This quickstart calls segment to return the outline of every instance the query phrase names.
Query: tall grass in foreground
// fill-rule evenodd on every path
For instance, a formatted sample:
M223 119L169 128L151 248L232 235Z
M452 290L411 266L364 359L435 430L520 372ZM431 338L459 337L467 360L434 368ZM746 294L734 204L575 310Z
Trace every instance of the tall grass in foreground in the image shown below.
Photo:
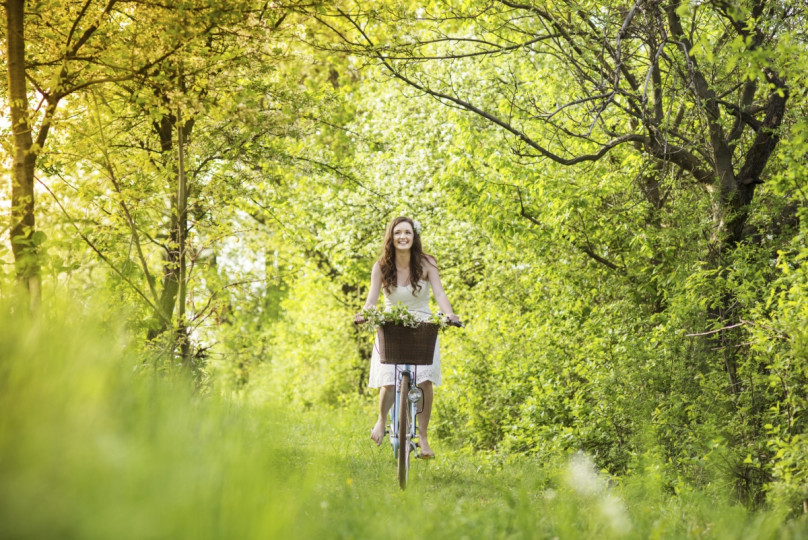
M0 315L0 538L101 538L105 539L194 538L677 538L807 538L806 521L785 522L773 512L754 513L695 492L672 496L657 482L651 462L644 472L613 486L594 471L586 455L553 464L533 458L484 455L452 451L437 442L438 460L414 463L410 489L403 493L397 489L390 447L374 448L367 439L372 412L362 404L346 410L297 412L278 405L246 400L240 404L216 394L198 396L182 378L173 379L154 373L117 330L78 316L30 323Z
M271 536L292 530L300 494L306 492L305 468L288 466L288 453L277 450L282 440L273 426L283 420L261 416L259 421L222 398L195 396L185 380L170 380L153 372L146 360L130 353L121 333L89 320L38 320L26 331L24 322L5 319L0 334L0 536L26 538L242 538Z

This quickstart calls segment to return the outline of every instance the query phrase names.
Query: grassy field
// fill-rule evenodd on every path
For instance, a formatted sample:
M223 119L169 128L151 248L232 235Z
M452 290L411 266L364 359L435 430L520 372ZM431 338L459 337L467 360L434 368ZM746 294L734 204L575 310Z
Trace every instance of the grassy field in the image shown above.
M157 374L127 347L124 335L88 321L42 322L23 332L23 322L10 318L0 330L0 538L101 538L105 539L196 538L626 538L808 538L806 520L788 521L771 511L752 512L698 491L674 495L664 489L653 465L621 482L609 481L594 470L586 455L549 463L537 457L502 456L456 451L436 441L437 460L414 463L409 490L401 492L396 485L394 460L389 445L378 449L367 439L373 413L369 404L357 404L341 410L297 410L270 402L193 394L183 380Z

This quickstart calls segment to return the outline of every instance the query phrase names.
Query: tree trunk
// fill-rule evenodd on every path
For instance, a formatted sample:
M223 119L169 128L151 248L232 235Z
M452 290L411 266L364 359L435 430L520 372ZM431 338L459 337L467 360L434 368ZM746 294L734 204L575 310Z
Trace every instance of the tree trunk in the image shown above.
M13 163L11 177L11 212L10 237L17 279L29 296L31 309L35 311L39 307L41 282L40 269L36 245L38 240L35 227L34 204L34 167L39 149L34 147L28 110L28 102L25 61L24 12L24 0L8 0L5 4L7 19L7 45L9 104L13 138Z
M176 149L179 157L178 166L174 171L177 182L177 190L170 193L170 209L169 236L163 266L162 288L158 306L168 318L161 317L159 313L154 314L153 323L147 334L148 339L153 339L168 331L175 312L178 313L175 341L172 345L172 354L178 344L183 365L188 366L191 360L190 346L184 310L187 295L185 287L186 275L186 257L185 240L187 232L187 207L188 195L184 167L185 142L190 134L194 124L193 119L186 121L169 113L153 126L160 139L161 148L166 163L170 163L175 157L173 153ZM178 144L174 145L174 133L178 133Z
M179 244L179 215L177 209L177 200L176 193L172 193L170 197L169 224L169 238L164 256L162 284L159 306L168 319L162 318L158 312L154 314L153 323L148 333L148 339L153 339L162 334L167 330L174 313L177 295L179 290L179 267L180 253L178 248ZM170 154L174 147L173 142L173 134L177 119L172 115L164 115L159 123L155 123L154 127L160 139L162 153L166 157L166 161L171 159Z
M179 259L178 288L178 326L177 333L180 347L182 363L186 368L190 367L191 356L189 338L185 312L185 305L187 297L187 277L186 266L187 258L186 249L187 221L187 187L184 162L185 152L185 128L182 117L181 110L178 110L177 121L177 149L178 153L177 196L177 213L178 217L177 232Z

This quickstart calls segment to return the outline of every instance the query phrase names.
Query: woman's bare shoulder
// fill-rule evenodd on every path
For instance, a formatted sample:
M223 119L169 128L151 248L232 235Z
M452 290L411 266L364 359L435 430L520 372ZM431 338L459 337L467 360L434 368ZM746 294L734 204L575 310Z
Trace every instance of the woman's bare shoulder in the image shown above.
M427 254L423 254L422 260L429 266L433 267L437 269L437 262L434 256Z

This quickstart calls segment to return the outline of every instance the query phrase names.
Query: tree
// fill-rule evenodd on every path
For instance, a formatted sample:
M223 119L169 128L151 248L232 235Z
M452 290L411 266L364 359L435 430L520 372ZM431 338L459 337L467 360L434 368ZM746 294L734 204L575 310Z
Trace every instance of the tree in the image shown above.
M150 339L173 328L187 364L189 355L185 311L191 259L189 205L193 202L193 223L210 211L215 196L203 193L222 162L230 160L244 145L273 132L257 123L292 94L273 82L271 73L282 58L283 47L266 49L267 40L273 40L290 10L247 1L221 5L202 1L174 2L168 5L113 0L108 2L36 3L13 2L6 6L10 34L9 91L15 137L15 173L12 179L12 244L19 279L31 290L32 304L38 305L44 231L35 229L35 177L55 198L60 174L66 173L79 187L79 197L102 212L92 218L101 227L95 231L81 230L66 212L66 220L83 240L151 310ZM122 227L119 239L136 248L133 262L107 243L118 235L109 218L117 214ZM165 193L167 211L158 205L147 210L140 195L157 191ZM155 279L150 244L163 250L161 279ZM105 208L90 197L82 197L81 191L115 199L117 207ZM55 127L61 128L59 144L49 153L44 149ZM109 182L109 189L88 188L97 173ZM223 119L215 116L226 110L238 113ZM254 76L260 84L244 85L244 80ZM195 127L202 130L199 145L194 140ZM56 201L64 213L67 198ZM32 81L34 92L27 90L25 81ZM247 118L248 107L256 115Z
M629 147L642 156L650 168L641 187L653 207L664 205L665 173L671 168L714 194L713 220L715 249L738 243L749 232L744 228L756 187L765 180L765 168L777 144L789 96L788 77L796 75L792 57L787 54L803 20L799 7L755 1L735 5L725 2L702 3L638 1L627 7L573 2L525 4L506 0L481 4L435 2L412 9L393 2L372 10L322 11L316 15L327 25L348 24L337 29L345 38L344 50L374 58L395 78L445 104L468 111L511 135L513 154L528 161L546 160L568 166L601 160L618 147Z
M132 79L150 74L154 68L179 50L180 42L172 48L152 48L140 53L138 49L126 49L127 40L118 37L133 28L128 22L144 9L138 3L109 0L105 2L58 2L44 1L26 5L25 0L13 0L4 4L7 19L8 99L12 122L14 163L11 181L12 187L11 242L18 278L30 295L32 307L38 307L41 284L40 265L37 248L43 240L42 233L37 233L35 218L35 175L38 159L44 150L51 130L60 120L57 114L61 103L68 97L95 86ZM28 88L29 81L36 94L31 94Z
M77 108L85 113L59 142L74 152L62 155L56 149L46 162L49 170L62 172L80 187L75 194L69 189L67 198L96 208L93 217L95 228L81 237L115 271L110 283L121 282L147 307L147 336L150 341L163 335L168 359L178 345L183 366L193 364L190 333L199 336L199 326L227 299L226 288L236 285L222 282L205 268L215 264L222 239L235 234L236 216L275 156L267 152L255 164L255 176L245 172L243 158L251 146L278 145L294 139L298 118L293 114L305 101L293 79L279 79L276 73L291 57L283 41L290 38L288 28L282 25L289 11L245 2L220 6L201 3L186 11L173 6L154 6L131 21L131 34L118 36L124 49L138 50L138 40L151 40L153 51L159 47L179 50L145 76L122 80L88 90ZM99 204L99 195L112 204ZM195 308L193 298L201 301Z
M411 7L395 1L369 7L319 8L313 13L342 44L334 48L374 63L396 81L407 99L421 93L444 105L439 114L459 138L451 166L441 179L462 204L501 238L503 252L514 249L539 282L518 295L520 311L546 309L570 342L557 339L538 313L539 330L515 338L514 350L537 347L525 372L514 373L508 362L493 370L500 376L482 396L503 395L500 417L492 419L486 444L499 445L507 428L523 428L529 444L517 443L518 448L535 448L560 425L579 434L578 442L621 455L608 464L620 470L632 432L654 413L659 446L677 463L688 468L701 458L708 430L700 431L693 417L709 419L729 442L740 492L759 502L768 468L754 470L741 463L748 449L767 457L764 411L777 409L783 396L763 395L751 374L761 360L749 347L743 322L765 298L775 277L769 261L791 245L797 205L779 186L785 164L777 158L782 136L796 122L805 103L793 94L802 84L804 14L800 6L759 2L636 2L627 6L587 2L514 2L507 0L478 3L438 1ZM538 413L559 402L546 396L556 366L562 364L572 393L558 398L571 405L550 419ZM611 374L616 370L648 395L621 403ZM674 377L662 377L652 369L662 361L680 360ZM582 418L594 421L605 416L614 421L587 434ZM599 398L608 401L608 416L592 410ZM682 328L709 329L682 339ZM544 431L526 422L545 422ZM688 411L680 403L697 403Z

